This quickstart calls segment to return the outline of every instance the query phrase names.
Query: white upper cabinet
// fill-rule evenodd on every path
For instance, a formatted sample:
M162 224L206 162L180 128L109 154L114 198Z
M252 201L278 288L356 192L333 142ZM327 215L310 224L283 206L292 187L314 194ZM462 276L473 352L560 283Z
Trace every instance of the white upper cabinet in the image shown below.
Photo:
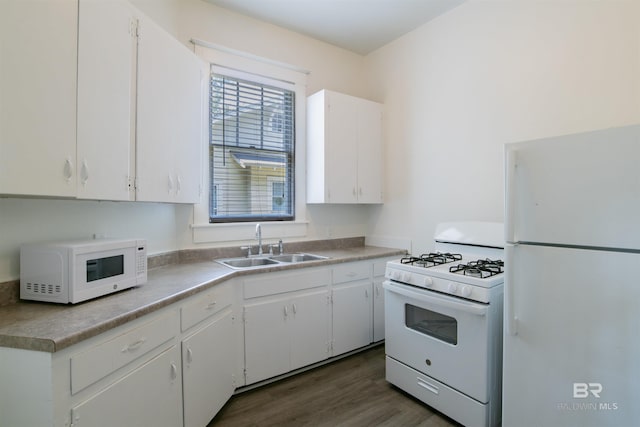
M135 196L132 179L134 174L133 163L135 136L136 34L137 20L133 10L127 2L121 1L81 0L79 10L77 158L78 164L77 196L81 198L111 200L133 200Z
M138 58L137 151L136 171L137 177L137 201L199 202L201 186L202 98L203 63L191 52L149 19L140 19L139 24Z
M382 105L371 101L327 90L323 90L310 96L307 101L307 203L382 203Z
M0 194L69 197L102 200L131 200L185 203L199 202L201 189L201 159L203 127L203 64L192 52L127 2L123 0L1 0L0 9Z
M73 197L76 193L76 97L77 25L78 0L1 0L0 5L0 194Z

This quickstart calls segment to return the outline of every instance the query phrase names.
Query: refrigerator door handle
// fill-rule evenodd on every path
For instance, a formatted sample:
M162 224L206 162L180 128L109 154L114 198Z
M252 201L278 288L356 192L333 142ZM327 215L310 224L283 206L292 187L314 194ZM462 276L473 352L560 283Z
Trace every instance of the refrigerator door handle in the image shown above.
M514 222L515 208L515 189L516 179L517 157L517 153L515 149L507 147L505 153L505 242L516 242L515 237L515 226Z
M515 310L515 283L513 279L514 275L513 260L515 250L517 245L506 244L505 247L505 264L508 268L505 268L504 297L504 309L505 327L506 333L512 336L517 335L517 331L518 319Z

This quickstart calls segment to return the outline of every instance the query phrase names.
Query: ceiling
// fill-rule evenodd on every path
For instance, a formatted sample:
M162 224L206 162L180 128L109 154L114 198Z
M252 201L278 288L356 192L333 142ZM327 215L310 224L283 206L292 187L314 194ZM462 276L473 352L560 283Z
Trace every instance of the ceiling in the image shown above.
M204 0L210 3L263 21L268 22L363 55L368 54L466 1L464 0Z

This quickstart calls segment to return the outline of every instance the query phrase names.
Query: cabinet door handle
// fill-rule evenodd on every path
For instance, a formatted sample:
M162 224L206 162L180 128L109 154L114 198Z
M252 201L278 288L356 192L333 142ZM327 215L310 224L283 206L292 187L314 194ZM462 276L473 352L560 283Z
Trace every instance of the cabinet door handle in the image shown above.
M173 190L174 184L173 179L171 175L172 174L168 174L168 183L167 181L168 187L168 193L170 194Z
M284 313L285 319L288 315L288 308L285 304L284 309Z
M368 289L365 289L365 298L369 299L367 298L369 298Z
M380 291L379 286L376 286L375 288L376 296L379 297L380 293Z
M73 176L74 171L73 164L70 158L66 158L64 166L63 174L67 182L69 182Z
M176 192L178 195L181 191L181 176L179 175L177 175L177 185Z
M206 310L211 310L215 308L217 304L217 301L212 301L214 302L211 302L207 305Z
M82 185L84 186L88 180L89 176L89 172L87 163L85 158L82 163L80 174L81 184Z
M191 364L193 360L193 352L191 348L188 348L187 351L187 363Z
M353 196L357 196L357 192L355 187L354 186L352 192Z
M170 374L171 380L175 380L177 377L178 372L177 367L177 366L174 361L171 364L171 369Z
M292 304L293 314L296 314L297 312L297 308L295 304L296 303Z

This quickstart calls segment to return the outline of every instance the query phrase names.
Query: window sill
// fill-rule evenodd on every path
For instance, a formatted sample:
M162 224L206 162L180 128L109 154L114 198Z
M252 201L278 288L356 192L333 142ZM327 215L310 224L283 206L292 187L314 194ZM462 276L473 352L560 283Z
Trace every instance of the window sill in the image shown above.
M242 241L254 239L256 223L248 222L250 223L209 224L192 224L193 240L194 243L206 243L223 242ZM283 239L295 237L306 237L308 225L308 221L295 221L291 222L261 222L263 239Z

